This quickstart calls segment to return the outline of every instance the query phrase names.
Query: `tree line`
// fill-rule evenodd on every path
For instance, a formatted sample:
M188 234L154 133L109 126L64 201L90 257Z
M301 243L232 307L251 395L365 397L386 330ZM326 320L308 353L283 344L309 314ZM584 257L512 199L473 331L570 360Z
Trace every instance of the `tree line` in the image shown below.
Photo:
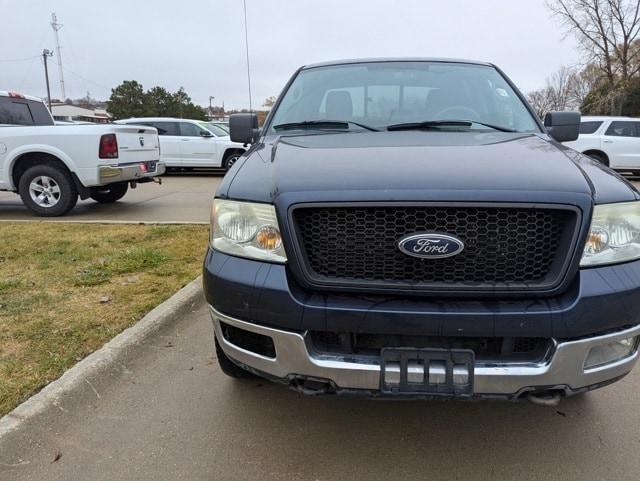
M162 87L156 86L145 91L140 83L134 80L126 80L112 90L111 95L107 103L107 111L112 115L114 120L136 117L173 117L200 120L206 120L206 109L194 104L189 96L182 87L175 92L171 93Z
M544 87L529 94L530 103L541 117L547 112L554 110L580 109L584 115L613 115L640 116L640 0L548 0L547 7L564 28L567 35L573 35L577 40L583 57L581 66L563 67L548 78Z

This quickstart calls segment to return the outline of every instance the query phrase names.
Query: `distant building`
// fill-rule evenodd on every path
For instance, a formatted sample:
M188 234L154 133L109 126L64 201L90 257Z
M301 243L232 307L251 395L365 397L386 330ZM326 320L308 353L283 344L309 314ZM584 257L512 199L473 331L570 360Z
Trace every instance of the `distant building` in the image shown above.
M51 110L55 121L79 121L97 123L106 123L110 122L111 117L105 109L89 109L63 103L52 104Z

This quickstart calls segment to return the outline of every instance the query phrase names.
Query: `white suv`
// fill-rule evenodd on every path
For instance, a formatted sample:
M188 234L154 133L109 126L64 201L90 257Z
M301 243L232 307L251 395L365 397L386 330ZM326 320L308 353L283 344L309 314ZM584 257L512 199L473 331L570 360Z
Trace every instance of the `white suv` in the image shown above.
M577 141L564 143L564 145L583 153L619 172L636 176L640 175L640 119L625 117L609 117L583 116L581 122L580 135Z
M118 121L115 123L141 125L155 127L158 131L160 142L160 153L162 162L169 168L223 168L227 171L239 157L247 150L242 144L231 142L228 133L222 129L203 121L174 118L158 117L146 117L144 118L132 118Z

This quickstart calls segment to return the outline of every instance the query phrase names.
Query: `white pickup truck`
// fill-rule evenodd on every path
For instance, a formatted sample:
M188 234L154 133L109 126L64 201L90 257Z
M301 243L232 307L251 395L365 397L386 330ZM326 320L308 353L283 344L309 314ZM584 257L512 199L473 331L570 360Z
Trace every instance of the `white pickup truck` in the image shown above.
M139 183L151 182L165 171L165 165L159 161L160 152L157 130L150 127L107 124L55 126L53 119L43 102L35 97L0 91L0 190L12 191L18 193L27 207L39 216L62 216L74 207L78 199L90 198L102 203L115 202L125 195L130 184L133 188Z

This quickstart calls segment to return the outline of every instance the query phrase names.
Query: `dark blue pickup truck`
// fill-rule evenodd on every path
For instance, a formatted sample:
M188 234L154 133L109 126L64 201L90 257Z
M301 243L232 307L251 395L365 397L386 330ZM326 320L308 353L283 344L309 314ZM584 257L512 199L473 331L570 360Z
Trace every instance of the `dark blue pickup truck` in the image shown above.
M231 116L231 140L252 145L223 179L213 202L210 246L204 264L204 289L214 324L216 349L222 371L235 378L258 374L306 393L378 396L527 399L544 404L607 385L627 375L636 363L640 326L640 194L634 186L599 163L561 145L578 137L579 112L552 112L541 123L514 84L494 65L469 61L424 59L376 59L333 62L302 67L292 77L260 130L254 113Z

